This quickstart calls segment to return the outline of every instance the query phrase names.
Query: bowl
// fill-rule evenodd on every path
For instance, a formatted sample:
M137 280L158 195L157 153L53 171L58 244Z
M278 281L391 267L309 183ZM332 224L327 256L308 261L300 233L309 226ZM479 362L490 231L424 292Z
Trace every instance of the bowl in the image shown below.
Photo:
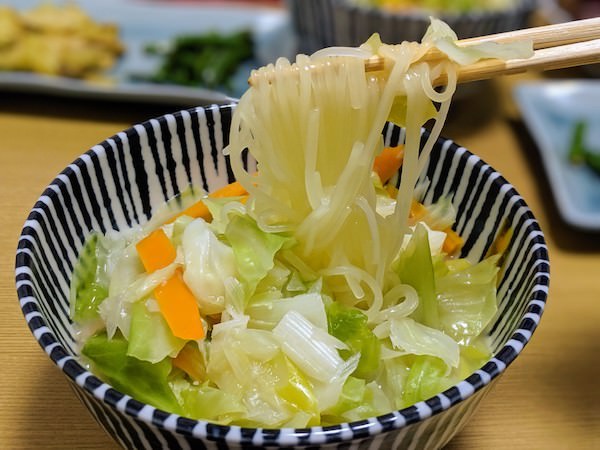
M380 8L358 5L354 0L287 0L291 21L297 35L299 52L310 54L321 48L333 46L358 46L367 40L373 33L378 32L383 42L392 44L404 41L420 41L429 25L431 12L420 10L412 10L404 12L391 12ZM494 10L472 10L464 13L446 12L439 15L456 33L460 39L510 31L526 27L535 6L535 0L516 0L509 8Z
M261 446L307 448L361 448L371 442L371 448L437 448L445 444L463 427L494 383L521 352L539 323L545 305L549 280L549 262L544 237L533 214L516 190L497 172L479 158L451 141L439 138L419 183L429 182L421 200L430 204L442 195L451 195L457 211L456 229L466 240L461 255L479 261L506 225L513 230L498 284L499 312L488 330L494 355L484 366L444 392L410 407L366 420L332 426L303 429L256 429L219 425L178 416L143 403L104 383L79 362L73 329L69 317L69 282L73 266L87 236L94 230L104 232L146 222L159 205L191 184L212 190L233 180L231 169L221 150L227 143L234 105L215 106L185 110L150 120L119 133L90 149L61 172L47 188L34 206L22 230L16 256L16 285L22 311L33 336L71 384L75 393L101 426L124 448L252 448ZM388 124L383 131L386 144L393 145L404 140L403 130Z

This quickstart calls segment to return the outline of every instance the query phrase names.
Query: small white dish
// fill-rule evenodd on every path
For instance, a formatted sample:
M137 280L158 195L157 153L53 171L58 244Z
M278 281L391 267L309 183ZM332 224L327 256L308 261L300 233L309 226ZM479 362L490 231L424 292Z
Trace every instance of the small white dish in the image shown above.
M539 149L544 167L559 211L565 221L574 227L591 231L600 231L600 175L588 167L572 165L567 158L575 125L579 120L588 123L584 142L589 149L600 151L600 80L568 80L549 82L529 83L517 86L514 92L516 100L520 107L524 121Z

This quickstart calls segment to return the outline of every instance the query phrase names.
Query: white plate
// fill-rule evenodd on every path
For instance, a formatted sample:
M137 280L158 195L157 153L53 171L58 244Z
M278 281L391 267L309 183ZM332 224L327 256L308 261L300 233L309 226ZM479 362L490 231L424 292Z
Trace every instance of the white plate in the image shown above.
M250 70L274 61L279 56L291 57L296 53L287 10L280 8L253 5L250 3L203 2L132 0L77 0L77 4L96 21L117 23L126 51L116 66L107 74L115 83L104 85L61 77L53 77L21 72L0 72L0 89L84 97L170 103L185 105L197 105L213 103L227 103L245 91ZM160 63L160 59L146 54L143 48L150 43L166 43L176 36L184 34L197 34L213 31L229 33L243 29L251 29L255 43L255 60L241 66L234 78L232 91L222 92L208 89L138 82L131 79L131 75L151 75ZM43 0L4 0L2 4L12 6L20 10L32 8Z
M539 148L545 170L559 210L565 221L573 226L592 231L600 231L600 175L585 166L574 166L568 162L568 153L574 126L580 120L587 122L585 141L588 148L600 151L600 80L569 80L563 81L524 84L515 88L515 97L521 109L524 120Z

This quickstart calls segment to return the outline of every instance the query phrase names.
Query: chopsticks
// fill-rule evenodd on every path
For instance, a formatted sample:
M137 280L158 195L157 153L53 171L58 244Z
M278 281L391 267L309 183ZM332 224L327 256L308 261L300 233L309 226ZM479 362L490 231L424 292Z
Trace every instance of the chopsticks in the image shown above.
M469 45L487 42L509 43L521 40L529 39L533 41L534 50L588 41L594 39L600 38L600 18L587 19L530 28L490 35L460 40L458 45Z
M533 43L534 54L530 58L506 60L487 58L470 65L458 67L457 79L458 83L463 83L487 79L502 75L506 75L524 72L528 70L551 70L596 63L600 63L600 17L519 30L456 41L457 45L465 47L487 42L506 43L529 40ZM365 60L365 71L370 72L384 70L386 63L385 57L374 56ZM436 48L432 48L417 61L433 61L448 58L445 54ZM444 74L432 81L434 86L443 86L448 82ZM248 82L251 86L253 82L251 75Z
M457 41L457 45L465 47L486 42L507 43L530 39L533 43L534 53L532 57L525 59L502 60L496 59L485 59L471 65L460 67L458 73L458 82L462 83L486 79L501 75L505 75L523 72L534 69L541 70L551 70L595 63L600 62L600 18L593 18L502 33L467 39ZM376 56L371 58L365 62L365 71L371 71L383 70L385 63L384 58ZM427 61L445 58L443 53L434 48L423 56L420 61ZM444 75L433 81L436 86L444 85L446 80Z
M502 75L507 75L525 72L529 70L540 70L545 71L591 64L600 62L600 38L594 40L535 50L532 57L525 59L502 60L494 59L486 59L470 65L459 67L457 83L463 83L487 79ZM447 80L442 76L432 82L435 86L444 85Z
M507 43L522 40L529 40L533 42L534 54L531 58L507 60L490 59L482 60L472 65L459 67L458 82L462 83L492 78L501 75L506 75L524 72L528 70L552 70L596 63L600 62L600 18L592 18L583 20L526 29L458 41L460 45L471 45L484 42L490 42ZM433 84L443 85L445 81L444 77L440 77Z

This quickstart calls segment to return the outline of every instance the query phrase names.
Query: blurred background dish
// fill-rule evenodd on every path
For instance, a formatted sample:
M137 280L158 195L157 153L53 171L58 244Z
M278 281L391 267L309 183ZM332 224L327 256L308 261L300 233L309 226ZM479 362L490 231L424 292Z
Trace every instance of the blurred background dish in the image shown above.
M295 51L293 36L288 24L288 14L276 1L248 2L183 2L116 0L43 3L38 0L6 0L0 8L0 88L4 90L35 92L73 96L193 105L212 103L227 103L245 91L250 70L274 61L278 56L292 56ZM182 49L184 44L193 43L197 53L189 57ZM239 52L240 36L246 36L250 48L245 52ZM101 36L105 41L110 37L111 53L97 45Z
M190 106L214 103L227 103L241 96L247 86L247 78L252 69L274 61L280 56L291 58L298 52L309 54L320 48L336 45L360 45L374 32L379 32L385 42L394 43L406 40L420 40L433 14L444 19L463 38L506 31L540 24L540 20L552 23L598 14L599 3L595 1L555 0L319 0L197 0L179 1L157 0L89 0L44 2L40 0L5 0L0 8L0 90L23 92ZM482 82L461 86L456 94L459 99L482 91ZM597 76L597 66L583 68L587 75Z
M310 54L322 47L337 46L357 46L363 43L374 33L379 33L384 43L400 43L404 41L415 41L420 42L430 23L430 16L434 15L449 24L461 39L515 30L528 27L535 8L535 0L470 0L455 2L443 0L293 0L287 0L290 12L290 19L296 33L299 52ZM488 83L484 81L460 85L455 94L455 100L471 97L483 91Z
M119 28L113 23L104 23L96 22L75 3L56 5L52 3L41 3L35 7L25 10L18 10L9 6L0 6L0 70L33 72L42 74L80 78L90 78L112 67L125 50L119 36Z
M573 164L568 157L573 144L575 131L578 123L584 123L586 132L582 137L583 145L600 158L600 80L563 80L520 84L515 89L515 97L520 107L523 119L537 145L557 207L564 221L572 226L590 231L600 231L600 172L585 164Z
M465 38L514 30L526 27L535 7L534 0L473 0L454 2L439 0L435 1L381 0L288 0L292 23L298 35L299 50L309 54L322 47L335 46L356 46L367 40L371 34L378 32L385 43L399 43L403 41L420 41L430 22L429 16L433 15L447 22L460 38Z
M600 16L600 1L596 0L537 0L537 5L540 18L546 22L551 23L562 23L567 21L591 18ZM590 64L582 67L582 70L589 75L596 77L600 76L600 64Z

